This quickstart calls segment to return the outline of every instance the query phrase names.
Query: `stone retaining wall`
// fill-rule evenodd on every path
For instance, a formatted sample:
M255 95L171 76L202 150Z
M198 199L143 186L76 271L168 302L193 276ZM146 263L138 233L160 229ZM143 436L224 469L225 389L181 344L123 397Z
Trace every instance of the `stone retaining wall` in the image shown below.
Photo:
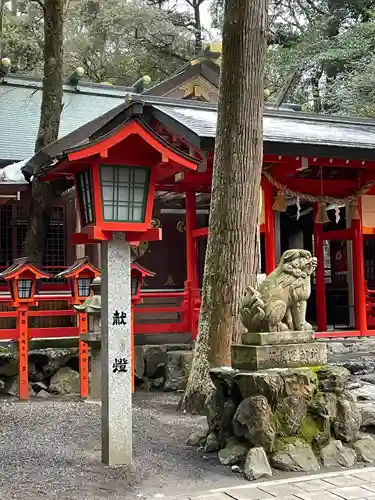
M192 358L192 344L169 344L158 345L135 345L135 360L136 386L146 389L153 389L173 391L185 389ZM60 372L58 376L72 381L64 388L69 392L79 392L79 388L77 375L78 369L78 352L76 348L47 348L31 350L29 354L29 365L30 393L40 390L50 390L51 377L56 374L60 368L67 367L71 369ZM362 338L358 337L347 340L338 339L328 340L329 362L347 368L353 376L368 375L375 374L375 338ZM17 360L15 351L12 347L9 352L0 352L0 392L17 393L16 377L17 373ZM38 381L40 385L35 385Z
M135 364L136 386L146 389L156 389L170 391L179 391L185 388L192 360L191 344L168 344L166 345L148 345L135 347ZM29 351L29 395L37 395L41 397L47 397L49 393L58 394L79 394L79 365L77 348L59 349L42 349ZM0 352L0 393L16 396L18 391L18 374L17 352L12 351Z
M343 367L323 366L313 368L275 369L252 372L241 371L228 368L219 368L210 370L215 389L206 402L208 429L203 433L195 433L189 439L188 444L203 446L204 452L218 452L218 459L222 464L243 468L246 477L251 480L272 475L272 468L290 472L306 472L317 471L324 467L352 467L356 462L375 463L375 442L372 437L364 433L365 429L374 425L374 409L362 407L357 404L357 396L350 391L350 372Z

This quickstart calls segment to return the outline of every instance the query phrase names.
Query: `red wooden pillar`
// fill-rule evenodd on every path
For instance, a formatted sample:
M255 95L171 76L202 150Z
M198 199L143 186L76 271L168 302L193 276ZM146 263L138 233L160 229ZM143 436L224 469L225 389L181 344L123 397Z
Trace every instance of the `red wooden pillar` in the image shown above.
M193 235L193 231L196 227L196 195L194 191L186 191L186 244L187 266L187 275L186 279L190 282L193 289L198 287L197 258L196 245L196 241Z
M196 244L196 240L193 236L193 231L196 227L196 193L193 191L186 191L186 244L187 266L187 274L185 286L188 292L187 305L189 308L190 327L192 335L192 340L195 341L198 333L198 326L197 315L199 318L200 302L200 296L198 278L198 268Z
M275 216L273 208L273 189L272 185L268 181L264 179L262 184L264 195L265 233L265 262L266 274L270 274L277 267L276 258L276 248L275 225Z
M315 256L318 260L318 265L316 271L316 300L317 322L317 326L318 332L325 332L327 329L326 304L325 276L324 273L324 247L323 228L323 224L319 224L315 223L315 218L317 213L318 207L315 202L313 206L314 228L314 252Z
M353 237L353 249L352 253L353 261L353 275L354 293L355 315L356 327L360 332L361 335L366 335L367 331L366 291L365 271L364 260L364 249L362 229L362 218L358 219L352 219ZM361 206L359 203L359 211L361 215Z
M81 398L88 398L89 394L89 359L88 344L79 338L79 363L80 385L80 394ZM78 316L79 328L79 335L83 334L88 332L88 325L87 314L81 311Z
M19 400L28 400L29 395L28 374L28 306L24 304L18 305L18 310L17 325L19 333L18 350L18 354L19 396Z

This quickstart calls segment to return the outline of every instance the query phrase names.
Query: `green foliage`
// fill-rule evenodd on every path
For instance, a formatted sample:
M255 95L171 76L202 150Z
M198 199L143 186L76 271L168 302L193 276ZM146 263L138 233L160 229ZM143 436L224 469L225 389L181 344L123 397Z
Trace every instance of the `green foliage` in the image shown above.
M27 15L12 16L8 10L5 10L3 23L2 50L2 56L10 57L12 61L13 70L22 73L32 73L38 66L42 68L42 47L41 43L42 39L39 32L35 30L35 25L32 18L35 13L35 8L30 5L30 10L31 16Z
M143 74L148 73L154 81L169 74L184 62L192 55L193 41L190 32L174 25L163 10L146 6L142 1L99 0L98 11L86 17L85 27L89 30L74 31L78 34L69 40L66 47L66 54L74 52L76 62L81 60L90 79L97 81L109 80L113 83L122 83L129 84ZM81 0L81 13L86 8L87 0ZM76 22L81 22L80 17Z
M307 111L375 117L375 0L270 0L268 50L265 81L268 102L272 103L290 76L294 75L294 81L286 96L286 100L298 103ZM147 73L154 84L168 76L192 57L199 44L201 35L208 37L202 28L197 39L199 20L195 15L194 6L199 6L210 0L181 0L178 10L174 1L162 0L67 0L66 9L64 55L66 76L78 66L84 67L87 80L128 85ZM22 74L42 75L43 18L40 6L31 0L25 0L18 3L18 15L14 16L10 10L5 10L2 41L2 55L12 59L12 71ZM212 26L220 29L223 17L224 0L214 0L211 4Z
M267 84L270 91L269 101L272 101L285 83L285 75L295 71L297 76L296 83L287 96L288 100L302 104L304 110L331 113L368 116L375 117L374 95L375 41L375 25L374 4L372 0L323 1L307 0L299 0L297 5L292 2L277 4L277 16L271 20L271 33L268 52L267 69ZM282 25L282 18L291 20Z
M86 76L90 81L129 85L141 76L148 74L154 83L170 74L192 57L194 50L194 34L189 23L188 14L178 12L174 13L148 5L147 0L69 0L66 5L65 22L64 62L66 75L79 66L84 67ZM4 44L2 55L10 57L12 61L12 72L42 74L43 18L40 6L29 0L25 5L25 9L16 16L6 10L3 36Z

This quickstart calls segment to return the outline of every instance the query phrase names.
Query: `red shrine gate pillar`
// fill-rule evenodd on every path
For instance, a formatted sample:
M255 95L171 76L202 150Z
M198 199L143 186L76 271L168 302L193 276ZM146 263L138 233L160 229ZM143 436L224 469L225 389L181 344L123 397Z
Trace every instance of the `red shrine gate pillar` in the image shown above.
M198 264L196 242L194 232L196 228L196 195L195 191L190 190L185 192L186 224L186 247L187 269L185 288L185 292L188 291L187 302L189 310L189 315L192 335L192 339L194 342L198 334L198 326L200 310L200 292L198 278Z
M351 224L353 231L353 251L352 251L354 295L355 317L356 328L359 330L361 335L366 335L367 331L367 321L366 298L366 285L364 259L364 249L362 229L362 207L360 201L358 205L359 219L352 219Z
M198 267L196 245L196 241L193 235L193 231L196 227L196 193L193 191L187 191L185 201L186 199L186 245L187 267L187 282L188 280L193 288L198 288L198 273L197 275Z
M325 276L324 271L324 249L323 228L323 224L318 224L314 221L317 213L318 207L317 203L313 203L314 230L314 252L315 256L318 260L318 263L315 276L316 276L316 300L317 322L317 330L324 333L327 329L326 304Z
M277 267L276 256L276 246L275 223L275 214L273 208L273 187L267 179L263 179L262 185L264 194L264 218L265 254L265 266L266 274L270 274Z

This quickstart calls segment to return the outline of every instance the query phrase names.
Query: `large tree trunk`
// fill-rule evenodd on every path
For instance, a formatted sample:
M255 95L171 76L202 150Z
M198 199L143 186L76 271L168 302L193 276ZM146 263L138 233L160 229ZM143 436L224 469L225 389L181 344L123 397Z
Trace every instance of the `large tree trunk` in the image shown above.
M63 94L63 20L65 0L44 0L44 73L40 123L34 151L37 152L58 138ZM34 177L32 184L32 202L28 228L25 243L25 254L38 264L42 265L45 244L52 205L56 194L53 183L43 183Z
M212 387L209 376L209 368L217 366L231 366L231 341L239 342L242 328L238 313L240 300L244 294L246 286L255 284L257 268L257 230L260 186L263 157L263 89L266 46L267 0L226 0L223 34L223 55L218 112L218 119L208 236L199 330L192 367L186 391L180 405L184 409L194 412L201 411Z

